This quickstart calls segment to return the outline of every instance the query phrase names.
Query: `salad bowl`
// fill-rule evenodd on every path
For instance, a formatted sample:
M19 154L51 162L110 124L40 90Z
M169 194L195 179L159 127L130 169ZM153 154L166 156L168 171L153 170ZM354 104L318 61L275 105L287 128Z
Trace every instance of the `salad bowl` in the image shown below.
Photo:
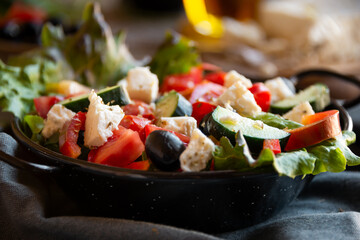
M39 174L48 174L53 177L69 196L74 200L85 215L123 218L165 224L190 229L213 233L224 232L242 228L262 222L274 216L294 200L311 180L313 176L290 178L285 176L281 176L271 168L265 170L261 172L239 172L230 170L222 171L187 172L164 172L132 170L96 164L82 160L70 158L50 150L34 142L23 133L21 122L17 117L11 121L11 127L14 138L19 142L24 151L29 151L26 158L19 158L0 151L0 158L6 162L16 167ZM352 130L352 121L346 110L340 105L335 102L329 107L339 109L342 130Z

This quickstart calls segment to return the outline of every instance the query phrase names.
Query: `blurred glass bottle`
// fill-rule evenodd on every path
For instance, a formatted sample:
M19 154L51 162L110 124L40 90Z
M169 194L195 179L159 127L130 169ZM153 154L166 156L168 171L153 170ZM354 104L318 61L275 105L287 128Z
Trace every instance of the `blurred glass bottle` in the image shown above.
M213 37L221 37L223 33L223 28L221 20L222 17L230 17L235 19L241 21L257 20L259 7L261 0L183 0L183 3L186 14L189 21L193 26L197 32L201 34Z

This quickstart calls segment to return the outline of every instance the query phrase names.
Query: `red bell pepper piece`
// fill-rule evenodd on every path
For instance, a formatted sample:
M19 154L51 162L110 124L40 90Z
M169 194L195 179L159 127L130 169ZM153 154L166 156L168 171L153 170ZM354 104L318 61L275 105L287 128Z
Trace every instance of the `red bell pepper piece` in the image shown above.
M71 120L66 130L60 134L59 138L59 142L60 152L64 155L74 158L77 158L81 153L81 149L77 142L80 130L84 130L85 127L86 113L82 112L78 112Z
M256 103L261 107L262 111L266 112L269 110L271 102L271 94L268 88L262 83L254 83L252 87L249 88L249 91L253 93Z
M341 128L339 118L339 110L330 110L324 112L316 113L303 118L303 122L308 125L302 127L290 130L286 130L291 134L284 151L288 151L298 149L314 145L328 139L333 138L341 134Z
M281 148L280 144L279 139L265 139L263 143L263 149L268 149L272 150L274 154L275 154L281 153Z
M201 121L205 116L206 115L211 112L216 108L216 105L206 102L198 101L192 104L193 109L192 114L191 116L195 118L197 120L197 124L199 125Z
M152 124L149 124L145 126L145 130L146 138L152 132L156 130L164 130L172 133L176 135L180 140L186 144L188 144L191 138L183 134L170 130L159 127Z

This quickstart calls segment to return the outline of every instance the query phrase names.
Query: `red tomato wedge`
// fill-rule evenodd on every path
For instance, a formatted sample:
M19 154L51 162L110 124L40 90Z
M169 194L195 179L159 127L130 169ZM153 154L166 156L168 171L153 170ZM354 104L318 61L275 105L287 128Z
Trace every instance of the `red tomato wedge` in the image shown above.
M121 120L120 125L128 129L130 129L139 133L139 135L142 141L145 142L146 137L145 132L145 126L152 122L149 119L141 117L130 115L125 115L123 119Z
M146 137L152 132L156 130L164 130L172 133L176 135L180 140L186 144L188 144L191 138L183 134L173 131L156 126L152 124L149 124L145 126L145 131Z
M133 115L137 116L140 115L151 120L153 120L155 119L155 115L153 110L148 103L147 105L146 103L139 100L133 100L133 103L128 104L122 107L122 109L126 115Z
M192 114L191 116L195 118L197 120L197 124L199 125L201 121L205 116L206 115L211 112L216 108L216 105L206 102L199 101L192 104L193 109Z
M77 158L81 153L81 149L77 142L80 130L84 130L85 127L86 113L82 112L78 112L72 119L69 124L67 128L64 132L60 134L59 138L59 142L60 152L64 155L74 158Z
M130 169L143 170L145 171L149 169L150 165L150 161L149 160L145 160L143 161L139 161L133 162L125 167L126 168Z
M105 144L96 149L91 150L88 155L88 161L91 162L112 166L122 167L126 167L137 159L142 154L145 149L145 147L138 133L130 129L127 129L120 125L119 125L117 130L113 130L113 135L109 138Z
M206 81L203 81L195 87L190 97L189 102L193 104L194 103L198 101L210 102L217 98L225 91L224 87L218 84Z
M268 88L262 83L254 83L252 87L249 88L249 90L254 96L256 103L261 107L262 111L266 112L269 110L271 102L271 94Z
M197 66L199 67L192 67L189 73L178 74L174 74L166 76L163 81L160 88L160 92L164 93L169 91L174 90L178 92L187 92L195 87L195 85L201 82L202 78L202 73L203 71L201 66Z
M34 98L34 102L35 108L39 116L40 116L45 119L47 116L47 114L53 105L65 99L61 96L41 96L37 98Z
M263 149L268 149L272 150L274 154L275 154L281 153L281 148L280 144L279 139L265 139L263 143Z
M328 139L333 138L341 134L341 128L339 118L339 110L330 110L328 111L322 112L311 115L305 118L305 122L308 122L309 124L302 127L295 129L289 130L287 131L291 134L284 151L288 151L301 148L307 147L321 142Z
M217 72L212 72L205 75L204 78L204 79L209 81L220 85L224 85L225 78L226 72L220 71L215 71Z

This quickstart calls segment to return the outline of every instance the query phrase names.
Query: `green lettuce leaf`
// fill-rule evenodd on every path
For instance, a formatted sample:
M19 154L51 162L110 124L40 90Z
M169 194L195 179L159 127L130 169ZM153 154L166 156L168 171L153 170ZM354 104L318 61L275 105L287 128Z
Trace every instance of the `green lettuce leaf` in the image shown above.
M316 157L309 153L304 149L292 152L286 152L278 154L277 154L274 162L273 165L276 171L281 175L290 176L288 177L294 178L299 175L301 175L312 174L315 167L315 163L317 159Z
M236 143L234 147L228 138L223 136L220 140L220 145L216 146L215 150L213 154L214 160L214 170L227 170L248 171L252 171L257 168L264 167L271 165L274 160L275 156L270 149L263 149L260 153L257 159L253 158L250 152L247 144L240 130L236 135Z
M44 126L44 120L40 116L34 115L25 115L23 120L24 130L26 135L30 137L33 141L40 143L44 140L40 133Z
M0 61L0 106L3 111L8 111L14 113L15 116L22 118L25 114L34 110L33 99L45 93L45 87L46 83L57 80L56 74L51 63L47 62L26 65L22 67L12 66L7 65Z
M96 3L88 3L83 13L83 22L77 32L73 35L65 36L62 28L54 26L50 24L45 25L42 32L42 42L44 47L58 49L62 54L67 63L71 66L75 75L75 79L84 84L96 88L101 88L113 85L127 74L129 69L142 64L134 59L128 50L125 44L125 34L122 32L115 36L113 34L110 27L105 21L100 9L100 5Z
M289 129L293 129L298 128L303 126L302 124L289 120L285 119L279 115L267 112L262 112L251 119L255 120L259 120L270 126L280 129L285 129L285 128Z
M152 72L157 75L161 84L165 76L172 74L182 73L186 73L190 71L191 67L196 66L200 64L200 56L195 46L194 42L182 36L175 34L167 33L164 42L157 51L153 57L149 65Z
M320 143L312 147L308 147L308 151L317 157L316 167L313 174L317 174L323 172L329 171L330 172L340 172L346 169L346 165L351 166L360 165L360 157L356 156L348 147L348 145L354 142L356 137L355 133L350 131L343 131L342 135L335 137L337 138L327 140Z

